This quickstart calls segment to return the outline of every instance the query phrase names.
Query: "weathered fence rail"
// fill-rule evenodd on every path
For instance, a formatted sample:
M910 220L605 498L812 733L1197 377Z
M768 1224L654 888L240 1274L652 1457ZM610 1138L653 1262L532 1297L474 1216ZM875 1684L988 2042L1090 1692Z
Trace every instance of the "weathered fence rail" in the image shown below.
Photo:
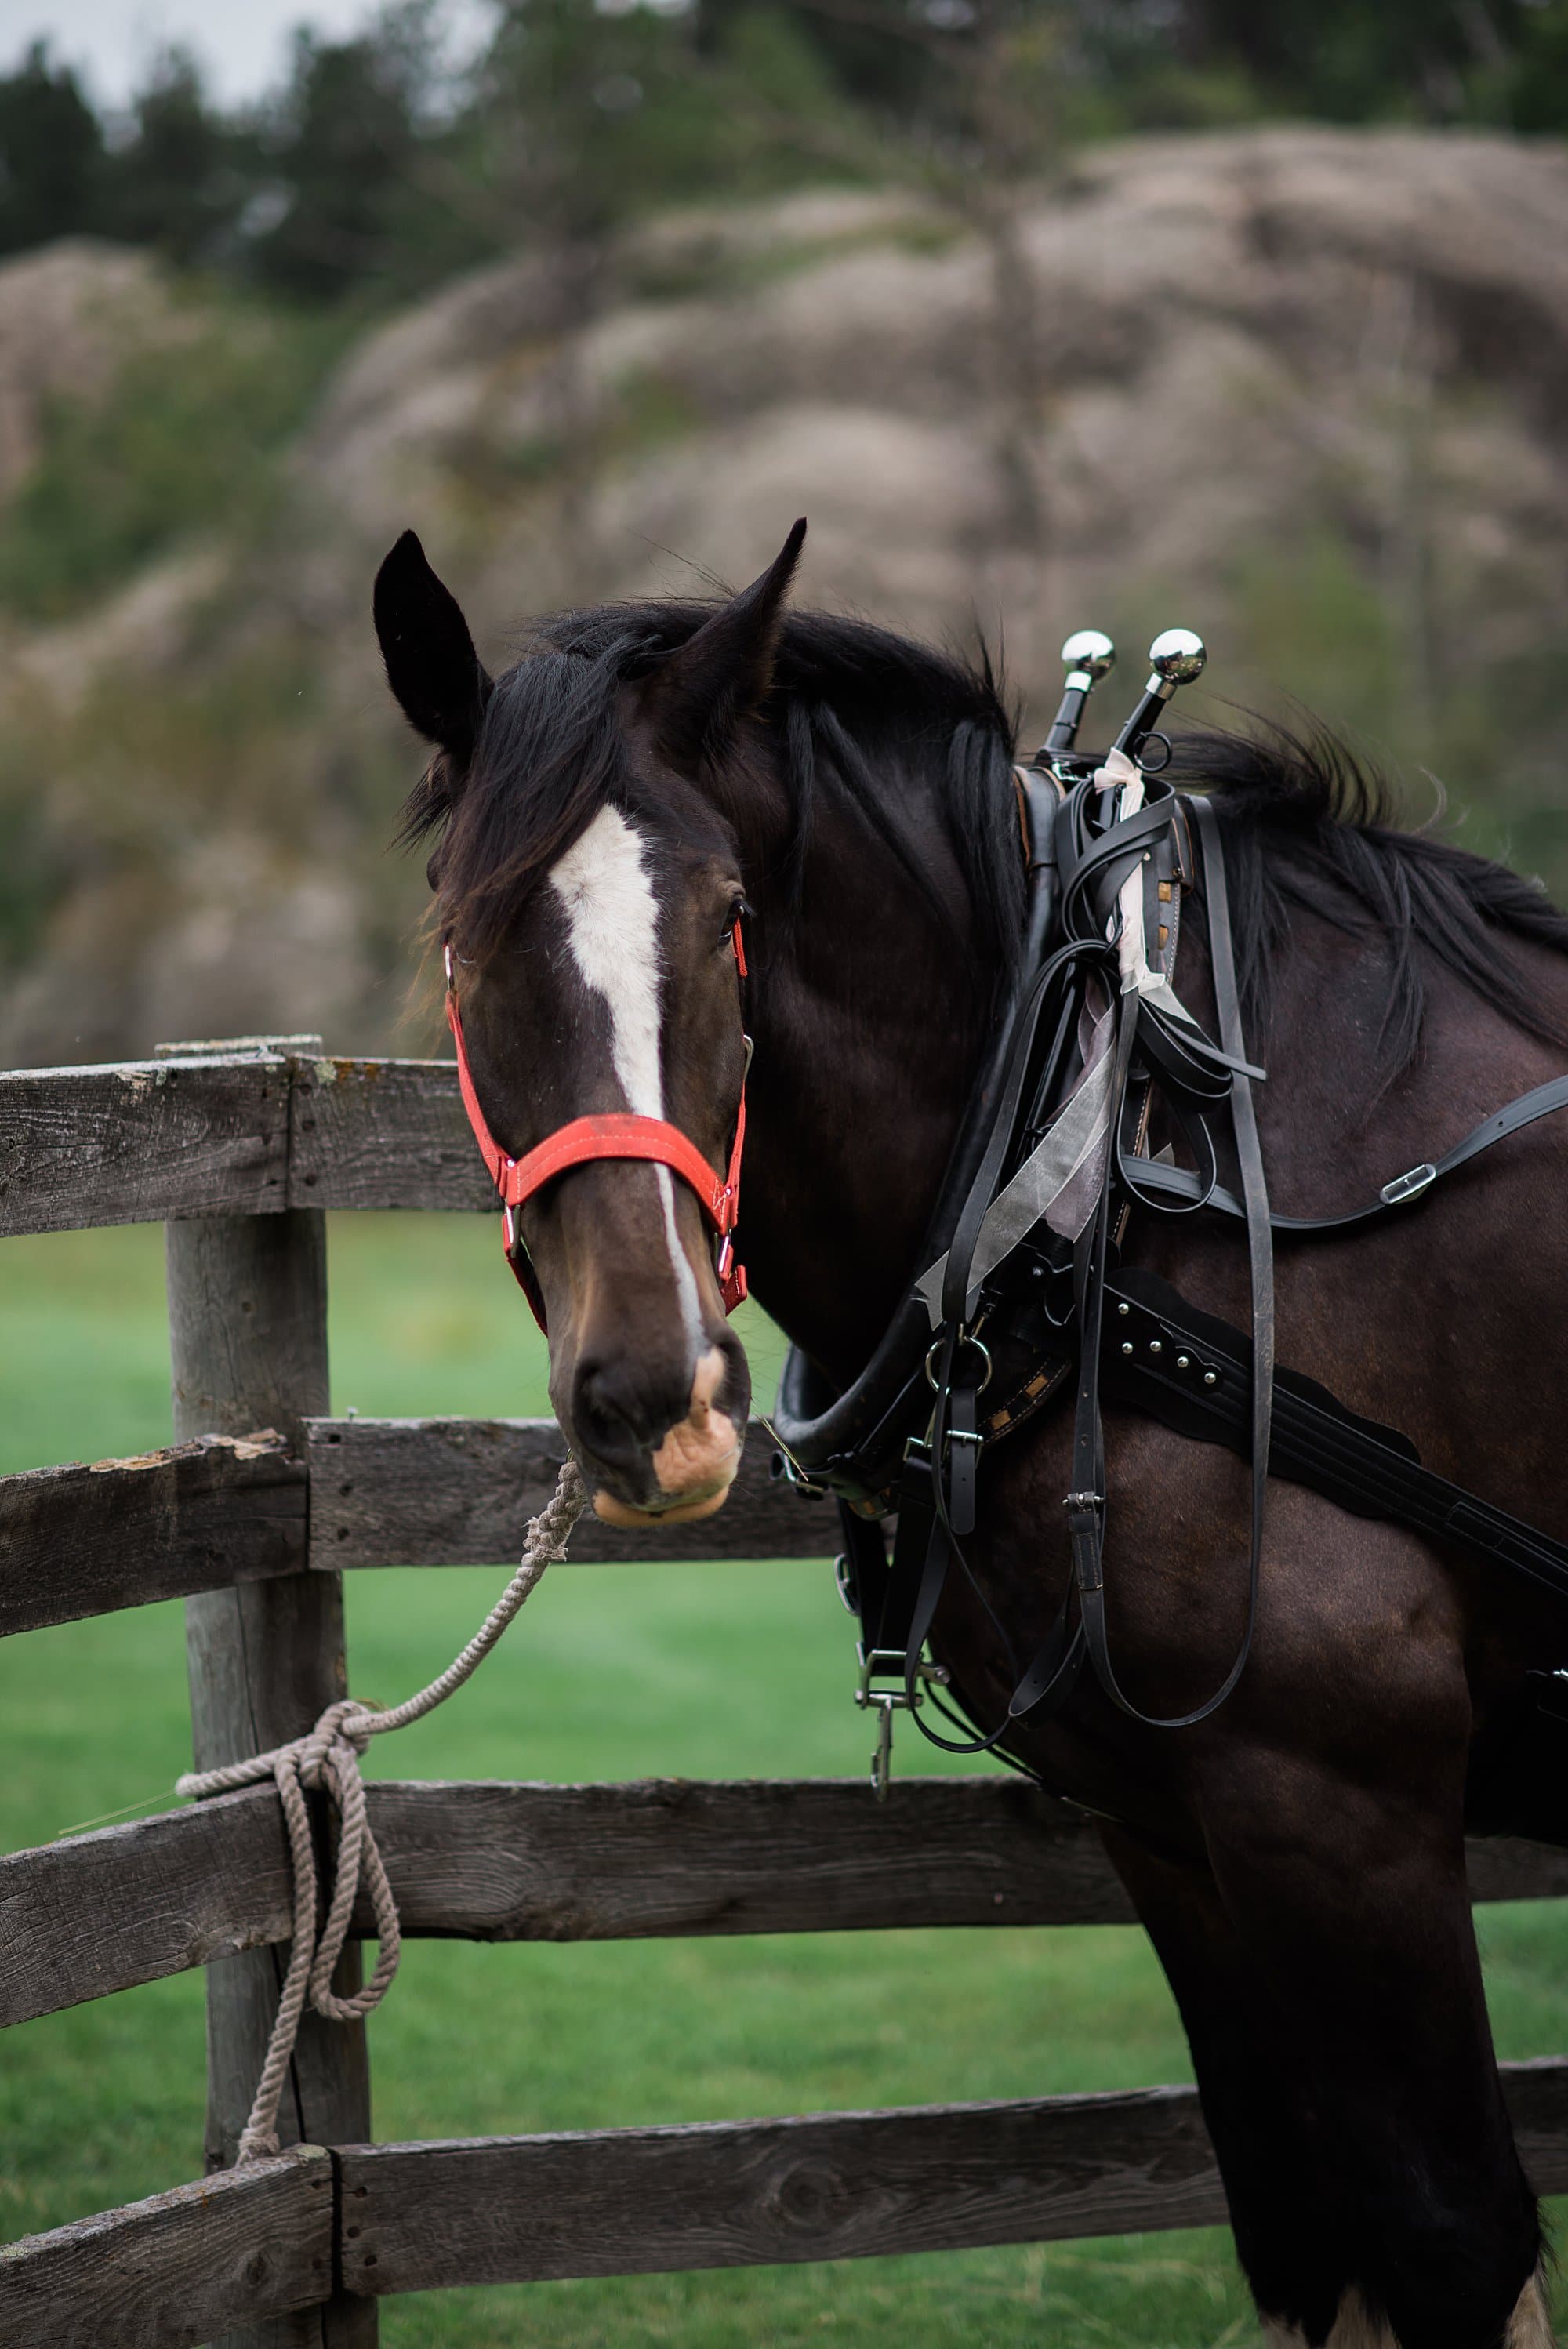
M0 2023L17 2022L201 1965L210 1980L209 2178L0 2250L0 2349L178 2349L222 2337L226 2349L373 2349L381 2295L450 2285L853 2256L1204 2223L1224 2216L1212 2156L1191 2089L414 2146L369 2146L363 2035L306 2028L285 2110L315 2142L241 2172L226 2168L274 2004L291 1910L283 1818L270 1787L0 1857ZM0 1235L159 1219L169 1222L177 1444L144 1456L0 1477L0 1631L20 1630L177 1596L188 1599L196 1755L205 1764L296 1734L343 1683L340 1577L344 1568L485 1562L515 1554L564 1456L552 1422L336 1420L325 1415L325 1208L490 1207L449 1063L332 1060L312 1038L174 1047L145 1064L0 1075ZM859 1782L583 1785L374 1782L373 1820L408 1935L549 1941L944 1925L1126 1923L1132 1912L1088 1820L1019 1780L904 1780L882 1809ZM737 1491L718 1517L682 1529L683 1556L749 1560L830 1555L834 1516L772 1482L767 1434L754 1429ZM1503 2067L1523 2159L1539 2191L1568 2190L1568 2061ZM1475 1900L1568 1896L1568 1852L1497 1839L1469 1847ZM646 1558L645 1538L582 1520L573 1563Z
M493 1205L494 1195L464 1120L452 1062L354 1060L326 1058L309 1039L284 1039L228 1048L178 1047L150 1061L0 1074L0 1233L22 1234L220 1214L263 1215L296 1208L469 1210Z
M492 1563L521 1551L527 1524L550 1498L564 1453L553 1421L304 1421L303 1458L271 1429L244 1439L210 1435L134 1458L37 1470L0 1478L0 1631L7 1633L305 1570ZM683 1529L683 1557L746 1560L831 1556L838 1545L832 1510L772 1480L768 1432L754 1425L731 1498L718 1516ZM647 1537L584 1516L573 1537L570 1564L633 1563L647 1557Z
M862 1781L707 1783L661 1779L624 1785L373 1781L369 1809L407 1937L551 1941L888 1929L903 1926L1098 1925L1137 1921L1089 1818L1016 1778L902 1779L885 1810L870 1805ZM0 1857L0 2028L288 1938L291 1916L285 1838L276 1795L266 1787ZM1472 1899L1481 1902L1568 1894L1568 1853L1518 1839L1472 1840L1468 1850Z

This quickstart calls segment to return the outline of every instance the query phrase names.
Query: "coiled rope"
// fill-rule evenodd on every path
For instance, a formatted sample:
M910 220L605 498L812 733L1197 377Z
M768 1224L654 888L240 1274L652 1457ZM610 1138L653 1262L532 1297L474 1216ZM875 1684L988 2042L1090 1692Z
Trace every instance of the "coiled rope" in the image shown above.
M407 1725L432 1712L471 1676L531 1596L550 1563L561 1560L586 1495L580 1472L569 1454L548 1506L529 1524L522 1562L486 1620L450 1665L423 1689L393 1709L380 1709L351 1697L330 1704L309 1733L267 1753L209 1771L183 1775L175 1784L178 1795L199 1799L273 1779L287 1825L293 1871L293 1942L276 2016L249 2119L240 2139L236 2167L278 2152L277 2112L306 2002L322 2016L342 2023L363 2019L381 2002L397 1971L402 1944L397 1907L369 1820L359 1762L370 1738ZM362 1883L368 1895L380 1946L370 1981L347 1999L335 1996L330 1986ZM305 1791L325 1789L339 1811L340 1829L330 1901L317 1930L317 1874Z

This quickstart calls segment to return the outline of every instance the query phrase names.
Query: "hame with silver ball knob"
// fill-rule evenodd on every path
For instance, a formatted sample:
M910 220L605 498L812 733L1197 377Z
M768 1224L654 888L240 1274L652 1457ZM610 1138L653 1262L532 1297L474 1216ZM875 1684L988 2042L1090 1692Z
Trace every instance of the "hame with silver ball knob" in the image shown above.
M1138 759L1141 744L1155 729L1156 722L1179 687L1195 681L1206 665L1206 650L1201 637L1188 629L1171 628L1157 636L1150 648L1150 673L1140 701L1118 737L1115 747L1131 758Z
M1084 629L1070 635L1061 647L1061 657L1068 669L1063 698L1044 745L1037 755L1037 763L1043 765L1073 750L1088 698L1095 685L1113 669L1117 655L1111 639L1100 630Z

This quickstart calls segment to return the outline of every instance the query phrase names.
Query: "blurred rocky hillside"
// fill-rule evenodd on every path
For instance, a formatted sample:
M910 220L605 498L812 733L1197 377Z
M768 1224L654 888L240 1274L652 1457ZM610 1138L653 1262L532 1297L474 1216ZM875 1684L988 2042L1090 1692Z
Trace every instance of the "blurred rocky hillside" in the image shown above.
M991 637L1037 722L1055 693L1057 643L1071 626L1109 625L1124 644L1119 716L1156 626L1196 625L1211 646L1208 704L1308 702L1405 770L1418 819L1442 781L1461 835L1568 886L1559 690L1568 567L1568 156L1561 147L1468 134L1271 129L1100 146L987 241L923 195L816 193L642 226L609 252L593 286L538 258L487 267L333 352L265 315L170 284L141 255L73 243L0 269L0 1064L111 1057L175 1036L320 1029L337 1050L426 1049L429 1027L402 1019L423 882L385 847L421 755L387 705L367 616L375 564L410 523L461 598L493 664L525 616L561 602L745 580L769 558L797 512L811 517L804 594L923 634Z

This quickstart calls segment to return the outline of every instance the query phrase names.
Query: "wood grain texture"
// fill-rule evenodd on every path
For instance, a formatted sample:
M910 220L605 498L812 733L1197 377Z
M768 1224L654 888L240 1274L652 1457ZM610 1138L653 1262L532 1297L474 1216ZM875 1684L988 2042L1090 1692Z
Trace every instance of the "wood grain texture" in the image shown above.
M134 1458L44 1469L0 1478L0 1635L220 1587L298 1572L306 1564L307 1471L275 1432L245 1440L211 1434Z
M288 1197L294 1206L354 1209L496 1209L496 1196L462 1110L455 1061L318 1058L297 1061L293 1093Z
M632 1785L378 1783L371 1809L407 1931L490 1940L603 1939L883 1929L909 1925L1129 1922L1133 1913L1089 1818L1014 1777L901 1781L882 1806L865 1781L731 1782L645 1781Z
M219 1212L272 1213L286 1204L290 1064L287 1057L258 1047L222 1056L188 1055L143 1062L0 1074L0 1235L115 1225Z
M375 2294L467 2284L810 2261L1161 2230L1224 2221L1227 2209L1194 2089L1164 2086L1139 2092L702 2126L342 2149L345 2284ZM1542 2194L1568 2188L1568 2060L1555 2058L1501 2067L1527 2172Z
M1194 2090L1161 2087L1130 2093L813 2116L777 2120L339 2148L342 2277L349 2292L364 2296L508 2282L801 2261L1169 2229L1223 2221L1224 2200ZM0 2250L0 2342L14 2349L186 2349L238 2323L324 2309L333 2275L332 2157L304 2146L274 2160L181 2189ZM1555 2058L1501 2067L1525 2168L1539 2193L1568 2188L1568 2062Z
M1074 2095L1028 2102L822 2115L778 2121L345 2149L342 2156L345 2222L343 2277L350 2290L381 2293L476 2283L838 2259L1181 2228L1224 2221L1225 2201L1194 2089L1164 2087L1127 2094ZM1540 2193L1568 2185L1568 2062L1502 2066L1528 2172Z
M369 1807L407 1937L560 1940L883 1928L913 1924L1128 1922L1132 1913L1089 1821L1016 1778L903 1781L883 1807L862 1781L705 1783L666 1779L622 1785L371 1782ZM0 1858L0 2023L14 2023L285 1939L290 1928L289 1874L280 1806L268 1787L228 1796Z
M297 1443L304 1416L323 1411L328 1395L325 1216L291 1209L275 1215L209 1216L166 1226L175 1434L188 1437L209 1430L234 1435L265 1425ZM185 1602L195 1767L211 1768L302 1735L347 1687L341 1577L305 1573L201 1594ZM281 1988L283 1951L271 1946L218 1961L208 1971L208 2090L206 2150L209 2170L232 2165L260 2074ZM363 2024L337 2024L310 2013L302 2021L277 2119L280 2142L329 2144L370 2135L368 2066ZM220 2349L375 2349L374 2314L337 2295L317 2318L274 2317L224 2335ZM358 1945L346 1949L333 1981L342 1995L360 1985Z
M560 1430L551 1420L318 1420L307 1423L305 1437L312 1475L311 1564L326 1569L389 1565L488 1563L521 1556L528 1522L550 1499L565 1452ZM752 1422L738 1476L723 1509L708 1519L666 1530L611 1528L586 1512L573 1533L568 1563L832 1557L840 1547L837 1511L830 1502L807 1499L770 1475L774 1444L765 1427Z
M375 1781L369 1808L407 1937L564 1940L998 1924L1083 1925L1136 1921L1090 1820L1013 1776L896 1781L888 1805L875 1806L863 1781L737 1782L645 1781L625 1785ZM285 1940L290 1923L289 1879L281 1811L271 1789L257 1789L0 1858L0 2024L10 2023ZM1568 1854L1536 1846L1470 1844L1471 1887L1476 1899L1561 1896L1568 1885Z
M274 1792L268 1788L228 1795L132 1824L108 1827L0 1858L0 1944L6 1955L0 1975L0 2027L287 1939L290 1928L289 1868L282 1810Z
M355 2292L387 2293L478 2283L829 2260L1209 2224L1226 2215L1213 2157L1192 2089L1158 2088L1130 2094L814 2116L779 2120L342 2149L345 2283Z
M311 2310L329 2295L333 2278L334 2198L331 2156L311 2146L253 2167L175 2189L0 2249L0 2343L7 2349L183 2349L213 2340L242 2321L290 2321L290 2312Z

